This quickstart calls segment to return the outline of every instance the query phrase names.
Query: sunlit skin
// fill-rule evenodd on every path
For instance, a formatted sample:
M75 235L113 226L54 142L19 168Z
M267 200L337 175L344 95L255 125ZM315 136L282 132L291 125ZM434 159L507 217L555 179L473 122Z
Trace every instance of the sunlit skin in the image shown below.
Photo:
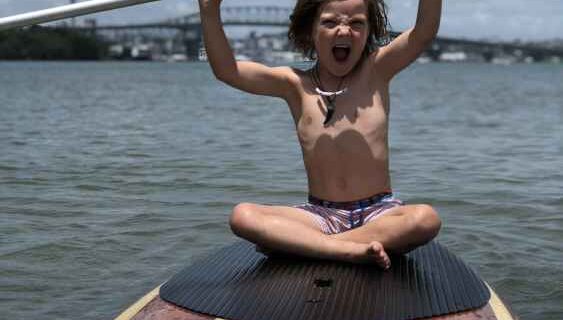
M349 0L347 1L332 1L323 6L313 32L313 37L319 61L321 82L327 90L336 91L341 79L348 90L346 94L336 99L336 110L332 121L326 126L322 125L326 111L323 101L315 91L308 72L298 74L305 85L300 101L290 101L302 149L305 166L307 170L310 193L319 198L334 201L345 201L362 199L383 191L391 189L388 166L387 127L388 93L387 84L374 73L373 59L361 59L368 35L367 10L363 0ZM350 52L345 60L339 61L334 57L333 48L340 44L350 45Z
M389 84L393 77L417 58L436 35L441 15L441 0L420 0L416 25L388 44L376 50L366 57L362 55L368 39L369 30L367 4L362 0L340 0L328 1L322 5L315 20L312 37L318 59L320 79L325 90L336 91L340 83L349 90L335 100L335 112L329 123L322 125L328 108L315 90L311 70L303 71L287 67L271 67L253 62L236 62L222 28L219 11L220 0L200 0L205 45L212 70L218 79L234 87L250 93L279 97L286 101L294 120L307 174L309 193L318 198L333 201L352 201L365 198L391 189L389 167L388 126L390 105L389 96ZM309 214L300 209L286 206L268 206L243 202L234 208L229 221L233 232L265 249L313 257L363 263L374 263L384 268L390 268L390 260L387 253L403 253L427 242L437 235L441 222L435 210L428 205L405 205L388 210L384 215L358 228L335 235L324 234Z

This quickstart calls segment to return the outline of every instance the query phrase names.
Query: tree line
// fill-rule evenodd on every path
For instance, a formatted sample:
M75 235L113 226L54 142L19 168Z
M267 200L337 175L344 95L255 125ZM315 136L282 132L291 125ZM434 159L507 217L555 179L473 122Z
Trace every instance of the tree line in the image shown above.
M100 60L108 57L108 43L99 38L91 34L67 28L57 28L34 26L29 28L4 31L0 31L0 60Z

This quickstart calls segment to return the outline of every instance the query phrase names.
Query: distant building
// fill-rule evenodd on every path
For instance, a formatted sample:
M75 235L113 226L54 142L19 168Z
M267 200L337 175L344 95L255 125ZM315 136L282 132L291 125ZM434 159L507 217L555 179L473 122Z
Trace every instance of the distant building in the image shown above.
M201 61L207 61L208 59L207 53L205 49L206 48L201 47L199 51L199 55L198 60Z
M448 62L463 62L467 61L468 58L466 53L462 51L457 51L459 52L443 52L439 57L439 61Z

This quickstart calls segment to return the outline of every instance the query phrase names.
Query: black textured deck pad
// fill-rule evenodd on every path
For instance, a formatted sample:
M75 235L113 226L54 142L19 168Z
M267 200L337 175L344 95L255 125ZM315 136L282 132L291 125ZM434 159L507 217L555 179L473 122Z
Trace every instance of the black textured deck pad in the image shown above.
M435 316L473 309L484 306L488 302L490 294L485 284L459 259L440 245L433 242L406 255L393 258L391 270L385 272L375 266L293 258L268 258L256 252L252 243L238 242L184 269L161 287L160 295L164 300L197 312L232 320L305 319L342 320L367 319L411 319Z

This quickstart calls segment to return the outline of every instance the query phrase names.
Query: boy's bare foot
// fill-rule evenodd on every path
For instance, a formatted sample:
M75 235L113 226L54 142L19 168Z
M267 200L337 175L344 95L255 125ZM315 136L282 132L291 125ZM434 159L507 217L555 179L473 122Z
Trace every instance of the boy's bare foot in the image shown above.
M366 246L360 253L357 257L357 262L366 263L375 263L385 270L389 269L391 265L391 262L389 257L385 251L383 245L376 241L374 241L366 245Z
M352 246L354 253L347 255L349 257L341 259L355 263L366 263L371 264L375 263L385 270L389 269L391 264L390 260L381 243L374 241L368 244L360 244L349 242ZM274 250L258 245L256 245L256 251L261 253L269 257L291 257L291 254L280 251Z

